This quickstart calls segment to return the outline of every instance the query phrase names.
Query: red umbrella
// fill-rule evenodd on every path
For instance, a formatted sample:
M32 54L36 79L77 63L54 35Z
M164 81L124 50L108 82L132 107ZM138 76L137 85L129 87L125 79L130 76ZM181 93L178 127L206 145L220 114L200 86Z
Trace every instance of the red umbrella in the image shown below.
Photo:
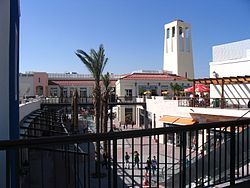
M196 84L195 87L195 92L208 92L211 90L205 86L201 84ZM184 92L194 92L193 89L194 87L193 86L185 89L184 88Z

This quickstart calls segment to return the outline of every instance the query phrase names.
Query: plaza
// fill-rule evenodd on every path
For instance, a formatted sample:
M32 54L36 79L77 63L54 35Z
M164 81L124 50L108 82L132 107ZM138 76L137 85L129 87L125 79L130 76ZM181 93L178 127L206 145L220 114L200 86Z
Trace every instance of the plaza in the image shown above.
M249 90L250 78L248 74L250 59L250 39L212 46L212 59L209 65L209 78L195 78L193 55L193 29L192 24L180 19L174 19L165 24L162 30L163 44L163 61L161 70L140 70L122 73L103 73L108 60L105 50L110 48L100 44L98 49L91 49L89 53L75 47L74 56L88 70L90 74L83 74L76 71L58 72L53 73L39 70L19 73L19 47L20 5L18 0L2 0L0 4L0 24L2 28L0 35L1 46L0 59L1 80L0 84L2 91L0 102L1 106L0 145L0 187L35 187L88 188L161 187L228 187L249 185L250 167L250 112L250 94ZM140 66L144 68L147 52L144 52L144 59L139 60ZM198 91L196 85L202 85L206 90ZM126 68L126 64L118 69Z

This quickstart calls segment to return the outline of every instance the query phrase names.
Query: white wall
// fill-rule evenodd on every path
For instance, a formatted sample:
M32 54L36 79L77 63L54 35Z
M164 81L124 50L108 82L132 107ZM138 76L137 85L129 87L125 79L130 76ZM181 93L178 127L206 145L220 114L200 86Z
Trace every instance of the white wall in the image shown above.
M155 113L156 115L156 121L157 127L162 127L163 123L159 121L160 117L167 115L169 116L173 116L191 118L191 114L190 113L204 114L213 115L223 116L236 117L240 117L248 111L250 109L239 109L241 110L235 109L226 109L210 108L190 107L178 107L178 100L164 100L163 97L152 97L152 99L146 99L147 106L147 110L153 114ZM250 113L249 113L244 116L245 117L250 117Z
M32 112L36 110L40 109L41 100L34 99L34 101L22 104L19 105L19 122L26 116L30 114Z
M178 107L178 100L164 100L162 96L158 96L160 97L152 97L152 99L146 99L147 107L147 111L151 112L151 113L156 115L156 127L161 127L163 126L163 122L159 121L160 118L166 115L171 116L175 116L191 118L190 114L190 108L180 107Z
M34 80L33 75L29 74L24 74L26 75L20 75L19 78L19 97L22 98L25 96L35 96L34 87Z
M237 42L221 45L213 47L213 62L210 62L210 77L213 78L217 73L217 77L222 77L243 76L250 75L250 57L248 54L250 47L250 40L246 40ZM239 103L244 106L250 97L250 84L236 84L234 85L225 85L224 90L225 98L246 98ZM221 86L217 85L210 85L210 98L220 98L221 94Z
M217 62L210 62L210 77L214 77L214 76L213 72L215 71L218 75L218 77L222 77L237 76L242 76L249 75L250 73L250 57L246 58L239 59Z
M226 61L229 60L246 58L247 54L246 55L246 51L250 49L250 39L246 39L248 40L244 40L230 43L214 46L213 47L213 61L216 62Z
M0 25L1 29L0 36L0 86L1 90L0 105L1 106L0 111L0 140L5 140L9 139L9 125L10 127L9 120L9 35L10 29L9 31L10 24L9 26L10 14L10 1L8 0L1 0L0 3ZM0 152L0 187L5 187L6 174L5 161L5 152Z

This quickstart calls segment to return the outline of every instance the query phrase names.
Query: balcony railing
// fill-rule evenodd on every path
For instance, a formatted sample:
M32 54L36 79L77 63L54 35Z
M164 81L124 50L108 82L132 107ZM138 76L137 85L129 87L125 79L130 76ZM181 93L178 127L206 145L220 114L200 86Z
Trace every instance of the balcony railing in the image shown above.
M41 98L41 103L44 104L71 104L72 102L72 98L74 97L45 97ZM93 103L93 98L91 97L78 97L78 103L81 104L89 104Z
M250 136L249 119L242 120L193 125L182 127L172 127L151 129L114 132L95 134L88 134L65 136L50 136L32 139L28 139L9 141L0 141L0 145L1 155L6 154L7 157L6 164L7 179L12 179L12 175L18 177L20 187L100 187L116 188L117 187L184 187L213 186L227 182L231 185L235 184L237 180L249 176L250 162ZM152 164L149 163L154 155L156 159L156 168L152 168ZM126 152L131 156L127 164L125 158ZM13 164L17 164L15 174L11 169ZM139 161L134 160L139 153ZM97 155L97 151L99 150L102 155ZM96 147L100 145L100 149ZM107 154L105 158L104 152Z
M218 98L200 98L196 97L192 98L188 97L180 97L182 98L178 98L178 104L179 106L190 107L194 107L213 108L222 108L233 109L248 108L248 104L250 100L249 98L222 98L224 99Z
M41 103L44 104L71 104L72 102L72 97L44 97L42 98L41 99ZM122 96L116 97L115 95L111 95L110 98L109 102L112 103L135 103L137 97L135 96ZM93 97L78 97L78 103L81 104L89 104L93 103Z

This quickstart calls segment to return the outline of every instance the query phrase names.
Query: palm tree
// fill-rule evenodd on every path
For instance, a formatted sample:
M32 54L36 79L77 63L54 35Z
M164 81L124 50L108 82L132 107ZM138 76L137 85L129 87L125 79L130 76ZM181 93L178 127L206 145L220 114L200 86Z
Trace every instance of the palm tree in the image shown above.
M110 86L110 75L107 71L107 74L103 75L102 76L103 85L104 89L102 100L103 117L102 128L103 132L105 133L107 132L108 120L108 101L110 97L110 93L112 89ZM107 154L108 153L107 148L107 141L105 141L104 144L104 150Z
M105 51L103 45L100 45L98 52L97 52L93 49L91 49L89 54L81 50L77 50L76 54L86 66L93 76L95 80L95 84L93 92L93 100L95 111L95 116L96 130L98 134L100 130L100 111L101 97L101 93L100 82L102 73L108 60L108 58L105 58Z
M171 81L170 86L174 93L174 96L178 96L179 95L181 90L183 89L182 86L177 83L173 84Z
M105 57L105 51L103 45L101 44L98 51L96 51L93 49L90 50L89 54L83 51L78 49L76 52L76 54L87 68L93 76L95 80L95 84L93 92L93 101L95 112L95 116L96 132L99 133L100 131L100 115L101 97L101 93L100 82L102 73L108 60L109 59ZM96 147L97 159L98 165L96 165L96 175L98 175L100 171L100 167L99 163L100 159L100 142L97 142Z

